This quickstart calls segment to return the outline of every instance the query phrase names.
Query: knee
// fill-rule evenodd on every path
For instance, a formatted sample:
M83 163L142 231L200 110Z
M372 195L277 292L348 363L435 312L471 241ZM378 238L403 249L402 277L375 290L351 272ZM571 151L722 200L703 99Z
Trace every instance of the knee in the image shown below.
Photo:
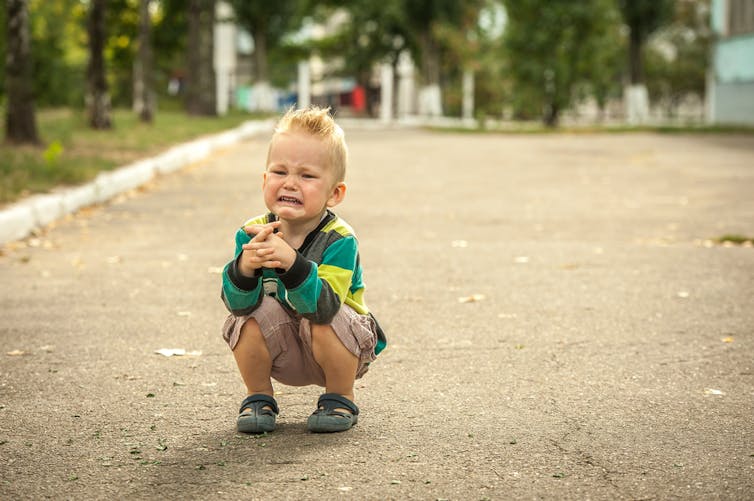
M256 320L251 318L245 322L241 328L240 333L239 340L236 346L243 344L246 346L258 346L266 344L260 327Z
M335 335L334 331L330 324L316 324L312 323L310 326L312 338L313 342L318 342L330 338Z

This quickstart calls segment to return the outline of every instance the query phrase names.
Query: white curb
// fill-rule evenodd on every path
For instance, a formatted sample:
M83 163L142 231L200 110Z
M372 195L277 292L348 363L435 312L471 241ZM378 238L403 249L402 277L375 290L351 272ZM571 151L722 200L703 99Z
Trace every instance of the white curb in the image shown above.
M271 132L274 120L246 122L235 129L173 147L158 156L136 162L113 171L101 173L91 182L78 187L62 190L56 193L29 197L0 211L0 245L27 237L36 229L45 226L62 217L86 206L107 201L118 194L143 185L158 175L169 173L207 157L215 150L229 146L260 133Z

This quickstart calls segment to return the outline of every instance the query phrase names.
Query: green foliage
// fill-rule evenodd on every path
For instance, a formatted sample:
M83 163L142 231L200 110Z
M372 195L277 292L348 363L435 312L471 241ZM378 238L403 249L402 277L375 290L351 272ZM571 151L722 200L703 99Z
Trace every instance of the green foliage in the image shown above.
M38 107L63 106L83 107L86 84L85 76L88 59L88 38L86 32L86 20L89 3L78 0L30 0L29 7L35 102ZM107 26L108 40L105 50L106 65L110 95L114 105L129 106L132 98L132 74L136 48L139 0L109 0L107 4ZM165 93L169 76L180 73L184 65L186 31L186 0L152 0L155 13L152 30L155 60L153 76L157 91ZM5 6L0 11L0 53L5 53ZM0 99L4 93L4 64L0 64Z
M108 0L106 11L106 28L107 42L105 49L106 70L108 78L108 89L113 106L129 106L132 100L133 84L133 68L137 48L138 26L138 6L139 0Z
M254 56L254 81L269 81L268 58L280 48L283 37L288 33L298 28L301 20L299 13L302 4L300 0L279 0L272 2L265 0L231 0L237 23L252 35L255 43Z
M60 157L64 150L62 145L59 140L53 140L49 145L42 154L42 156L46 164L53 165L57 163Z
M632 84L644 83L644 66L642 53L647 37L671 19L676 0L618 0L618 6L629 32L629 68L630 80Z
M483 13L489 16L504 15L497 2L489 1L463 3L461 14L451 21L446 19L435 23L432 31L441 51L441 67L443 90L443 109L446 115L461 116L463 95L462 86L463 73L468 70L474 72L474 101L478 116L499 115L505 90L503 67L500 57L502 38L494 30L494 26L486 26L479 21Z
M508 16L508 23L504 37L504 42L507 65L506 72L511 77L512 104L515 116L522 118L541 117L546 124L552 126L557 124L559 114L570 106L577 97L580 87L588 86L590 80L601 81L600 88L608 87L616 68L604 65L616 63L612 48L615 18L611 3L605 0L586 0L579 2L564 0L508 0L504 2Z
M343 64L336 74L343 76L353 76L361 85L366 85L371 75L373 65L382 61L395 63L401 50L405 48L409 36L405 24L405 14L402 9L402 0L384 0L378 3L370 0L355 0L346 4L351 21L346 23L334 34L313 44L312 48L323 57L341 59Z
M83 106L83 97L82 90L85 85L84 75L86 62L85 55L83 21L85 14L85 7L78 0L60 0L53 2L41 0L33 0L30 4L31 51L32 55L35 100L37 106Z
M6 6L4 1L0 5L0 54L6 54L6 40L7 36L6 31ZM5 61L0 61L0 102L2 104L5 92Z
M159 7L155 16L153 16L152 36L153 52L153 81L155 91L165 93L171 77L182 77L185 66L186 41L188 29L186 0L160 0ZM159 104L161 109L166 105L165 101L170 99L164 94Z
M645 67L645 81L652 101L664 103L671 117L681 100L690 95L695 95L702 99L705 93L707 69L710 63L710 54L711 32L709 18L709 1L686 1L677 2L673 21L657 31L646 48Z
M671 19L673 12L674 5L676 0L618 0L618 6L625 22L634 37L641 41L645 40L652 33Z

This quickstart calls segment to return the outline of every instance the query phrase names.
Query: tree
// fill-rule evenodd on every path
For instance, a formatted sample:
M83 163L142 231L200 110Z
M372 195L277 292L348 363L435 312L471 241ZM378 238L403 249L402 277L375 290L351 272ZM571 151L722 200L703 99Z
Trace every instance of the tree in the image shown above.
M643 50L646 42L651 33L671 19L673 8L674 0L619 0L618 4L625 23L629 30L629 69L630 85L627 102L628 109L627 114L630 122L641 122L647 117L649 105L644 80Z
M434 115L442 115L441 104L442 100L440 83L441 71L441 48L434 31L437 24L444 21L452 23L460 18L463 12L463 3L455 0L403 0L403 6L406 17L406 23L407 31L413 35L411 44L415 47L414 54L420 64L422 79L425 86L420 93L420 113Z
M602 0L585 0L577 3L567 0L505 0L508 22L504 37L508 66L507 71L512 80L513 94L519 100L514 103L519 115L539 115L547 126L553 127L557 125L562 111L570 106L579 87L587 84L596 69L595 49L602 24L607 17L608 3Z
M195 115L213 116L217 114L216 107L216 88L215 71L213 65L214 50L213 35L215 16L215 0L189 0L187 13L188 21L187 66L185 102L187 113Z
M134 110L139 116L140 121L148 123L152 121L153 115L153 104L151 79L152 75L151 36L151 20L149 12L150 0L139 0L139 15L138 48L137 57L134 66L134 91L133 106Z
M491 90L486 80L494 78L494 85L499 86L499 79L492 76L498 66L495 60L500 53L491 49L500 44L499 33L495 34L491 25L485 26L480 20L483 12L487 17L488 22L492 22L492 16L502 13L502 9L492 1L484 0L480 2L463 2L459 16L451 21L444 20L435 24L433 32L441 49L441 75L443 86L443 104L447 114L461 114L463 110L464 94L462 80L469 76L474 89L473 94L468 94L474 107L480 109L475 95L489 95ZM486 56L493 53L492 58ZM500 100L496 103L499 108ZM486 113L481 111L482 116Z
M709 17L709 1L681 0L676 3L674 16L672 22L657 30L652 42L647 44L645 58L645 79L651 100L664 103L670 117L674 115L681 101L689 96L694 95L701 99L705 96L706 74L710 61L710 51L711 33Z
M629 30L629 74L631 84L641 84L644 80L644 71L642 59L642 52L646 41L650 34L671 19L673 11L674 0L619 0L620 11Z
M376 114L377 109L375 105L378 100L378 87L372 85L373 70L376 64L383 63L396 64L401 51L406 49L410 34L407 30L402 0L384 0L377 2L370 0L352 0L343 2L332 2L331 9L323 9L319 3L319 17L326 18L334 13L333 7L345 9L348 13L348 22L342 23L336 32L311 44L311 49L327 59L338 61L339 65L331 71L333 75L354 78L357 85L366 90L367 96L367 112L372 115Z
M90 126L95 129L110 129L112 125L110 114L110 100L105 71L104 48L106 41L105 16L106 0L92 0L90 7L88 22L87 26L88 30L90 56L87 71L88 92L87 99Z
M6 72L5 78L7 98L6 123L6 140L16 143L24 143L35 144L39 142L32 90L32 78L31 71L28 11L26 0L6 0L7 39Z
M300 1L294 0L278 0L274 2L267 0L233 0L231 3L238 23L252 36L254 44L253 57L253 79L255 86L255 93L258 98L256 107L262 110L269 111L275 109L276 104L272 98L270 83L270 74L268 66L268 57L271 51L279 46L284 36L298 24Z
M36 0L30 2L31 49L33 54L33 71L35 103L38 107L81 106L84 101L86 59L85 32L86 6L78 0L57 0L53 2Z

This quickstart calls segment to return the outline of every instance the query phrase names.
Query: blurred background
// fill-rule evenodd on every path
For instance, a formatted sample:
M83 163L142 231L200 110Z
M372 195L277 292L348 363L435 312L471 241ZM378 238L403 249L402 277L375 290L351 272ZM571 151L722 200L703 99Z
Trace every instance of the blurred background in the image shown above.
M329 105L336 116L505 130L523 124L543 128L584 127L754 125L754 0L274 0L5 0L0 16L0 48L6 64L0 67L0 101L5 119L0 202L14 199L20 192L37 190L25 171L31 166L62 183L79 181L94 172L184 137L180 133L192 117L227 117L217 128L253 117L271 116L290 106ZM88 135L84 130L120 130L119 139ZM99 144L121 151L120 159L106 157ZM65 175L65 163L74 158L78 167ZM32 150L17 151L23 144L32 144ZM204 132L204 124L185 134Z

